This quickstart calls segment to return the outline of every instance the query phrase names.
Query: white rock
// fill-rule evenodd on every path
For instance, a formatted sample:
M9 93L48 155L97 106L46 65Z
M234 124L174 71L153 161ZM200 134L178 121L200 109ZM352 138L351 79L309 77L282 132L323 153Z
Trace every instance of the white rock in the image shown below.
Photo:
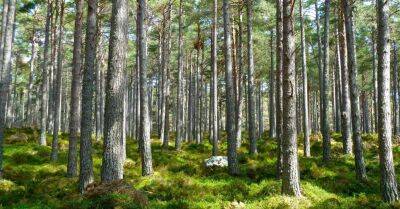
M228 161L226 156L213 156L210 158L205 160L205 166L208 167L227 167L228 165Z

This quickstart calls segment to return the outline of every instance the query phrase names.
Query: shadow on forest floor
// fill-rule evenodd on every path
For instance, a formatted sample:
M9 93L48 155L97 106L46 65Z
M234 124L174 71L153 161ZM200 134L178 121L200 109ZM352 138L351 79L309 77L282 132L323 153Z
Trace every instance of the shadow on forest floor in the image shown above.
M225 169L205 169L203 165L204 160L210 156L211 148L207 140L202 144L184 144L182 151L175 151L172 146L166 150L162 148L158 140L154 140L152 147L153 155L154 175L149 177L141 177L140 161L136 142L128 138L127 147L127 160L125 164L124 179L124 185L129 185L129 190L114 190L108 193L100 193L89 198L78 194L77 187L77 178L66 178L66 172L67 150L68 146L67 135L60 135L60 148L59 159L57 163L50 162L51 147L37 145L38 131L30 129L9 129L6 134L6 143L4 147L4 180L0 180L0 208L75 208L79 209L88 208L191 208L224 208L228 209L243 208L377 208L400 208L400 204L389 205L382 202L379 193L379 168L377 152L377 135L363 135L365 150L364 154L367 167L368 181L362 184L356 181L354 169L353 156L341 154L341 136L337 133L332 133L332 159L328 164L321 163L322 144L317 134L311 137L313 158L302 158L302 138L299 139L299 160L302 192L303 198L293 198L280 195L281 182L276 179L275 156L276 144L273 139L263 138L259 140L258 147L259 154L255 156L247 155L247 143L243 143L239 151L240 175L233 177L228 175ZM101 164L102 142L93 142L93 156L95 180L99 181ZM396 168L399 171L400 148L396 145L394 149ZM222 155L226 153L226 143L221 143L220 151ZM52 141L49 135L48 144Z

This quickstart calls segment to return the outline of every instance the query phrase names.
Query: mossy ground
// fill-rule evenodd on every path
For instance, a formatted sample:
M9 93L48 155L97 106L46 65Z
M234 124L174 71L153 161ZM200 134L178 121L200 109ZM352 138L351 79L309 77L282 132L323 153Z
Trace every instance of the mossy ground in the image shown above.
M257 156L248 156L245 142L239 152L239 158L241 174L236 177L229 176L225 169L215 170L208 170L203 167L203 161L210 156L211 147L207 141L202 144L185 144L181 152L175 151L171 146L169 150L163 150L157 139L152 143L153 155L153 162L155 174L149 177L141 177L140 162L136 142L128 139L127 162L125 166L125 183L130 185L145 196L147 200L142 204L127 194L121 193L112 193L93 198L88 198L77 193L77 178L66 178L67 143L67 136L61 134L59 159L57 163L50 162L50 147L39 146L35 141L38 136L37 131L29 129L14 129L7 132L7 137L17 134L25 134L29 141L7 141L4 147L4 180L0 180L0 208L14 209L29 208L45 209L50 208L154 208L158 209L215 208L322 208L400 208L400 203L390 205L382 202L379 193L379 168L377 151L377 135L364 135L364 144L368 178L368 182L361 183L356 181L354 169L353 156L345 156L341 154L340 134L332 133L332 150L333 154L331 162L327 164L321 163L322 144L317 135L312 137L312 158L302 158L302 138L299 139L299 159L301 178L302 198L285 197L280 194L281 181L275 179L275 153L276 145L274 141L265 137L259 140ZM101 163L102 147L101 142L94 142L93 156L95 171L95 180L99 181ZM396 170L400 171L399 165L400 149L396 144L393 151L396 163ZM226 146L221 144L221 153L226 153Z

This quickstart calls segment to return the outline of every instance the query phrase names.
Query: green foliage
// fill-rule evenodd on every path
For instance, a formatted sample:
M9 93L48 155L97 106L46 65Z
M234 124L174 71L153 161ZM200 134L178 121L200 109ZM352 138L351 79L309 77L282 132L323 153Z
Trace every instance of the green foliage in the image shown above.
M356 181L354 170L354 157L350 155L342 156L341 151L340 134L332 133L333 142L332 146L333 154L331 162L326 164L322 163L321 154L321 140L319 135L313 135L311 140L313 157L309 158L299 157L299 162L301 177L302 198L294 198L280 195L281 182L275 178L275 170L276 142L265 135L258 141L259 155L253 156L248 154L246 138L243 145L239 151L239 159L241 174L235 177L228 175L226 169L206 169L203 164L211 152L211 147L207 141L201 144L184 144L182 150L178 152L172 149L164 150L158 140L153 140L153 153L155 172L153 176L141 177L140 160L137 150L137 144L128 138L127 149L128 158L125 164L125 180L104 185L95 183L89 187L86 195L79 195L77 188L77 178L66 178L66 150L60 150L60 162L55 164L50 162L50 147L39 146L33 140L23 144L5 144L5 153L4 180L0 180L0 198L1 208L13 209L32 208L74 208L78 209L107 208L158 208L162 209L177 208L190 209L213 208L235 209L244 208L248 209L269 208L379 208L399 207L398 203L391 205L382 202L379 193L379 166L375 147L378 142L375 134L363 135L365 144L370 144L365 151L367 166L368 182L362 183ZM94 142L94 151L95 179L98 183L101 164L101 142ZM30 138L34 131L22 130L7 130L7 136L24 133ZM396 159L400 158L400 148L396 145L393 152ZM221 143L221 154L226 153L226 143ZM67 144L67 135L61 135L60 141ZM301 156L302 145L299 145L299 156ZM397 160L396 167L400 169Z

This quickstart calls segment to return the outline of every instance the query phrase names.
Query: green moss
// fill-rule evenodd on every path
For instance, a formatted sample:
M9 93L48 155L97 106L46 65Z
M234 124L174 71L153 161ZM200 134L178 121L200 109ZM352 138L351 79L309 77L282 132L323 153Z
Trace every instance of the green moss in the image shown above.
M190 209L213 208L234 209L243 208L310 208L314 209L337 208L381 208L400 207L400 203L389 205L382 202L379 192L379 163L377 155L377 136L373 134L363 135L365 150L364 154L367 167L368 182L361 183L356 180L354 169L354 157L350 155L342 155L341 133L332 133L332 158L330 163L323 163L321 158L322 146L320 133L311 136L311 149L313 158L302 158L302 141L300 135L299 144L299 160L302 194L301 198L286 197L281 195L281 181L276 179L276 140L267 138L267 132L263 134L258 143L259 156L252 156L248 154L247 132L243 132L243 143L238 155L240 175L235 177L228 175L226 168L218 169L205 169L204 160L210 157L212 147L205 138L203 144L183 144L182 151L176 152L171 145L167 151L163 149L158 139L153 139L152 147L155 175L146 177L141 177L140 160L136 141L127 139L127 160L125 164L125 181L132 186L132 190L139 190L148 203L145 207L139 200L130 193L120 192L111 192L89 198L80 195L77 190L77 178L66 178L68 135L60 134L60 150L59 161L55 163L50 162L51 147L37 145L37 131L32 129L11 129L6 132L6 137L26 135L29 142L6 144L4 150L4 180L0 180L0 208L74 208L79 209L102 208L186 208ZM102 141L95 141L93 145L93 156L95 180L99 182L102 154ZM400 171L400 148L396 145L393 150L395 161L396 169ZM220 155L226 155L226 142L224 137L220 144ZM51 141L50 135L48 139L49 145Z

